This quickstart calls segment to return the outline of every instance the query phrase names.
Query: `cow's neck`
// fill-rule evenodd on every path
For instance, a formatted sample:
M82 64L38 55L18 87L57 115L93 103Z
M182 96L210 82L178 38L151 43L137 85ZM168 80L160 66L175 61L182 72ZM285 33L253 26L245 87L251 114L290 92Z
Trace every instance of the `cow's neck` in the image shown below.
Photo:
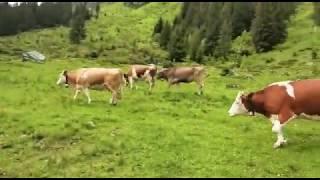
M248 96L248 102L246 106L247 110L253 114L251 115L255 115L255 113L257 113L267 116L265 109L264 111L263 103L264 105L263 100L263 94L261 94L258 92L254 93L250 93Z
M65 84L69 85L73 85L75 82L75 78L74 74L73 74L69 72L68 73L67 72L65 76L66 80L66 83Z
M65 80L66 78L65 84L67 84L68 86L69 82L69 77L68 73L69 75L68 71L65 75Z
M167 69L167 70L163 72L163 77L167 82L169 80L170 74L171 69Z

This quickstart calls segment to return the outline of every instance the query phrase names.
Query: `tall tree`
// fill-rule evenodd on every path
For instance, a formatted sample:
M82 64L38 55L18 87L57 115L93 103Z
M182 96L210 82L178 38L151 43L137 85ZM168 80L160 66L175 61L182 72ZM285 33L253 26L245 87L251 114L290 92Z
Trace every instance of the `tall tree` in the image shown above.
M170 39L171 29L171 27L168 21L165 21L164 25L162 29L160 37L160 41L159 43L162 48L167 49L167 46Z
M180 35L183 34L184 34L183 28L180 26L176 26L171 34L170 39L168 46L169 56L170 60L176 62L180 62L186 57L187 51L186 53L186 48L183 36Z
M318 2L313 2L314 8L313 18L316 25L319 26L320 26L320 3Z
M82 41L81 40L85 39L86 35L85 24L86 13L83 7L84 6L86 6L82 4L78 5L77 5L74 13L73 16L71 24L70 35L69 33L70 41L71 43L78 44Z
M281 16L282 9L280 4L273 2L271 3L259 2L256 7L255 18L253 22L252 27L253 43L255 47L257 52L265 52L270 50L276 45L283 42L287 36L287 28L285 16Z
M189 50L190 59L199 63L200 63L203 57L203 46L201 42L202 42L201 35L201 31L198 29L196 29L192 34L190 37L188 48Z
M100 17L99 16L100 10L100 4L99 2L96 6L96 18Z
M214 53L218 42L219 36L219 30L221 23L221 19L223 18L220 18L221 12L220 14L223 4L224 3L217 2L215 3L210 3L208 9L206 26L207 28L205 35L205 39L204 52L205 55L210 55L211 57Z
M254 3L252 2L233 2L232 24L233 28L232 39L236 38L236 37L241 35L243 31L250 31L251 23L254 17Z
M224 15L223 22L221 27L220 32L218 43L217 51L216 55L220 57L221 56L225 58L228 54L231 47L232 37L232 3L230 2L226 2L225 4L224 2L223 8L221 13Z
M153 35L158 33L162 33L161 32L163 28L163 22L162 17L160 17L157 23L154 28Z

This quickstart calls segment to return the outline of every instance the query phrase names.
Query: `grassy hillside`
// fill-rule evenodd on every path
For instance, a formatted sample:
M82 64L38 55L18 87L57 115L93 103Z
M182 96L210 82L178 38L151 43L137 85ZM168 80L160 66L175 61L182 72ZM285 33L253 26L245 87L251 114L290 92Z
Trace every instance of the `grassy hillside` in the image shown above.
M288 27L288 37L285 43L276 46L272 51L264 53L254 54L248 57L236 58L234 59L242 61L239 69L234 61L216 63L215 66L221 68L231 70L234 74L233 78L248 78L248 84L242 86L248 87L248 90L254 90L267 84L276 81L301 79L308 78L318 78L320 75L319 63L320 58L319 54L320 46L320 31L314 32L313 20L311 18L313 11L313 7L312 3L303 3L298 6L297 13L291 17ZM312 51L315 51L318 55L314 60L312 57ZM257 75L259 75L259 80L255 79ZM236 83L237 79L233 82Z
M271 132L271 123L263 117L229 117L227 112L236 95L239 90L257 90L272 82L309 77L318 77L317 68L319 59L311 60L310 48L319 48L319 31L316 36L312 31L312 21L309 19L313 8L309 2L300 6L289 27L289 36L287 41L271 52L243 58L241 68L233 68L234 62L217 63L213 66L207 66L208 76L205 85L205 93L202 97L195 94L196 89L194 84L185 84L169 89L165 82L157 81L153 94L146 93L148 87L146 83L139 82L137 91L125 89L122 101L116 106L111 106L107 103L111 93L95 91L91 91L92 104L87 105L85 96L81 94L76 102L72 100L73 92L66 88L62 88L55 85L58 75L62 69L71 69L86 66L99 66L120 67L100 61L89 61L83 58L65 60L68 55L79 52L70 50L74 48L61 40L55 32L66 33L64 28L51 29L37 32L24 33L18 36L1 38L0 71L0 177L316 177L320 176L319 141L319 123L300 119L290 122L284 129L285 136L288 140L288 145L284 148L275 150L271 147L276 140L276 135ZM51 55L53 59L44 64L24 63L10 53L18 52L18 48L32 48L31 40L37 37L45 38L43 50ZM132 24L134 33L127 37L128 28L122 28L118 34L102 33L109 43L120 44L127 38L130 43L137 37L145 46L149 40L142 34L152 32L144 25ZM170 16L171 11L166 13L167 7L176 10L178 5L174 3L151 3L141 9L129 10L125 12L140 14L132 18L128 13L130 19L141 17L140 21L151 24L156 15L142 19L146 12L164 13ZM122 12L127 8L118 3L108 6L103 6L103 12ZM89 28L115 32L111 27L101 28L96 21L91 21ZM106 59L122 59L122 53L117 54L117 49L107 53ZM227 76L220 76L223 67L231 69L236 74ZM122 26L106 17L100 17L114 23L114 28ZM126 24L125 18L116 22ZM240 86L237 88L229 88L235 84ZM79 50L87 48L83 44ZM5 55L2 51L9 51ZM124 64L121 68L126 69Z
M98 19L93 18L86 24L87 33L87 37L81 45L71 45L69 42L69 28L64 27L52 28L44 30L38 30L22 33L16 36L0 37L0 53L10 59L19 57L22 52L30 50L37 50L43 53L51 59L61 59L77 57L78 58L84 58L92 52L100 52L100 60L119 63L143 60L145 51L149 52L155 56L160 56L165 53L152 43L151 36L153 31L153 27L160 17L170 20L180 11L180 4L163 2L155 3L149 3L139 8L132 8L125 6L122 2L112 3L113 4L105 3L101 4L100 14ZM138 55L141 51L142 56L132 56L132 54Z

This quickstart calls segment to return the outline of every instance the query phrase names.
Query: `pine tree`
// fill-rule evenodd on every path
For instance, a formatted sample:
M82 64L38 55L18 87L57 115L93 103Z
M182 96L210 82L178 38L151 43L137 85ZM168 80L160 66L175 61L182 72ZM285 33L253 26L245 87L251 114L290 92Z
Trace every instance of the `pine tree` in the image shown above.
M233 30L232 37L233 39L241 35L243 31L249 31L251 26L251 23L254 17L254 3L252 2L233 2L233 6L232 21Z
M190 37L188 48L189 49L190 59L194 61L197 61L198 59L198 49L200 48L201 40L201 34L200 30L195 30L195 31Z
M207 28L205 35L205 41L204 50L204 54L207 55L211 56L214 54L217 44L219 37L219 30L221 23L220 14L221 16L220 12L222 8L223 3L217 2L215 3L210 3L208 9L206 26Z
M163 28L163 22L162 17L160 17L156 25L155 24L153 35L158 33L162 33L161 32Z
M180 26L176 26L171 34L169 44L168 43L169 56L170 60L174 62L182 62L183 58L185 58L187 53L186 50L184 39L181 35L184 34L183 28Z
M162 29L160 37L160 41L159 43L162 48L167 49L167 46L170 39L171 27L168 21L167 20L164 24L164 25Z
M273 46L283 42L287 36L287 28L286 21L285 16L281 15L283 9L281 8L280 4L276 3L266 3L258 2L256 8L255 18L252 25L253 43L257 52L265 52L271 50Z
M220 32L218 43L217 51L216 55L220 57L221 56L225 58L228 54L231 47L232 37L232 3L228 2L227 1L224 5L221 13L224 15L223 22L221 27Z
M313 17L314 21L317 26L320 26L320 3L318 2L313 2L314 8L314 12Z
M85 5L78 5L75 10L72 21L71 26L70 33L69 35L71 43L78 44L82 41L81 40L85 39L86 35L85 24L85 17L86 15L83 6Z
M270 9L273 9L273 12L269 15L271 15L271 21L272 23L270 25L272 30L273 36L270 36L270 41L272 45L277 45L275 44L283 43L287 37L287 21L289 17L289 16L286 11L286 6L284 6L280 3L270 3Z
M100 4L99 2L96 6L96 19L98 19L100 11Z

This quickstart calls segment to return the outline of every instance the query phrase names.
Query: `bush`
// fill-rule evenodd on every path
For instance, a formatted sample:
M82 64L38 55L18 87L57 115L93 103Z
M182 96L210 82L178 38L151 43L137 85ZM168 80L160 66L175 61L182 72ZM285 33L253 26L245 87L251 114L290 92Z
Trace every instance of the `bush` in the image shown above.
M312 50L311 55L312 59L317 59L317 52L314 50Z
M174 63L171 62L171 61L167 61L163 63L163 68L167 68L174 67Z
M275 61L275 59L271 57L271 58L266 59L266 61L264 62L268 63L266 64L271 63Z
M83 53L85 58L94 58L92 59L98 58L100 53L96 52L98 51L92 50L94 51L86 52Z
M233 75L232 69L231 71L229 68L224 68L220 74L222 76L229 76Z

